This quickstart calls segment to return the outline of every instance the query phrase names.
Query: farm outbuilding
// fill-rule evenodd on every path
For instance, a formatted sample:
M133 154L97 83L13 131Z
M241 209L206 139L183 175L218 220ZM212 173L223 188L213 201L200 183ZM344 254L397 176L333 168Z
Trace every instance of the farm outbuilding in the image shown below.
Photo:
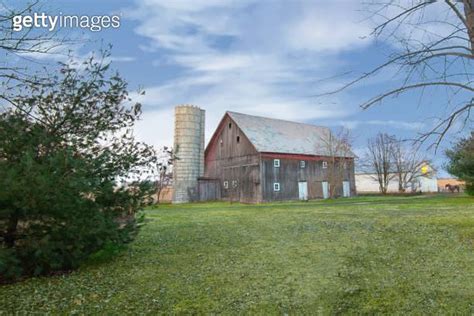
M412 192L433 193L438 192L437 175L436 170L427 163L425 163L420 166L420 172L418 176L414 178L412 182L406 184L409 186L405 188L406 192ZM379 193L380 189L377 174L373 173L355 173L355 179L358 193ZM387 189L387 193L399 193L399 179L397 173L389 173L388 177L389 179Z
M329 197L331 192L336 196L351 196L356 194L354 171L354 155L350 150L330 153L326 140L335 138L328 128L301 123L230 112L226 112L209 141L202 158L198 146L191 152L186 150L184 159L191 159L194 163L192 169L197 171L204 170L204 174L196 178L197 186L189 187L192 181L181 174L189 175L189 167L180 169L180 165L190 166L180 156L179 151L182 145L175 141L178 168L174 169L174 184L180 188L180 195L175 194L174 202L181 202L201 200L223 200L253 203L282 200L303 200ZM329 159L341 168L341 177L332 189L329 179ZM195 133L196 137L187 137L201 141L202 130L195 129L187 133ZM189 117L204 121L198 115ZM184 187L179 181L184 178L186 182ZM182 117L183 108L178 111ZM198 166L203 163L203 169Z

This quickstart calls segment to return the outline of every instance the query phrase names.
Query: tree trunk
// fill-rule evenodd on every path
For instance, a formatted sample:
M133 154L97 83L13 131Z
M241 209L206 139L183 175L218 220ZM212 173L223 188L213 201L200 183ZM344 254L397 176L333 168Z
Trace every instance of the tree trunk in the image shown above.
M7 231L6 232L4 236L4 242L7 248L13 248L15 245L17 229L18 225L19 217L16 212L11 215L11 216L8 221Z
M467 29L470 43L471 47L471 52L474 56L474 0L465 0L463 1L464 5L464 9L466 18Z
M398 174L398 189L399 193L403 193L405 191L404 186L402 174L400 171Z

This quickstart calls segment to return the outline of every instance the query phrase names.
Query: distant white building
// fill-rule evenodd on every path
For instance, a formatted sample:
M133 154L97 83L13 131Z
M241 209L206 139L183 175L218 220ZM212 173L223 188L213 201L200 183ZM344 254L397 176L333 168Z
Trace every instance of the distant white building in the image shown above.
M435 176L427 177L423 176L419 178L418 179L418 190L416 191L427 192L438 192L437 179L437 177Z
M436 172L431 166L426 164L421 167L421 175L416 180L409 184L409 186L406 191L409 192L422 192L427 193L438 192L438 188ZM355 176L356 189L358 193L379 193L380 191L379 183L377 179L377 174L365 173L356 173ZM395 173L391 173L387 191L389 193L395 193L399 192L398 177Z

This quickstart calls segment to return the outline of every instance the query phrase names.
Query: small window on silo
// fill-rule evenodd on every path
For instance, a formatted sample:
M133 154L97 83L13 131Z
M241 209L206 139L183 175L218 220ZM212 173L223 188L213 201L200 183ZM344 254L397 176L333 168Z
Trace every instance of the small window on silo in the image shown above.
M273 164L274 162L274 167L278 167L276 168L280 167L280 159L274 159Z
M280 183L275 182L273 185L274 189L274 191L280 191Z
M239 142L240 144L240 136L237 136L236 140L238 144Z
M220 145L223 146L223 141L224 140L220 139Z

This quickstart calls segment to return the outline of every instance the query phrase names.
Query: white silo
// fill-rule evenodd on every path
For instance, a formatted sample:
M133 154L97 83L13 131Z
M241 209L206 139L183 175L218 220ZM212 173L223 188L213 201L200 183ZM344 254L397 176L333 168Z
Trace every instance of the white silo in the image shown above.
M204 176L204 163L205 111L195 106L187 105L175 106L174 153L177 159L174 160L173 171L173 203L181 203L193 201L198 199L198 177Z

